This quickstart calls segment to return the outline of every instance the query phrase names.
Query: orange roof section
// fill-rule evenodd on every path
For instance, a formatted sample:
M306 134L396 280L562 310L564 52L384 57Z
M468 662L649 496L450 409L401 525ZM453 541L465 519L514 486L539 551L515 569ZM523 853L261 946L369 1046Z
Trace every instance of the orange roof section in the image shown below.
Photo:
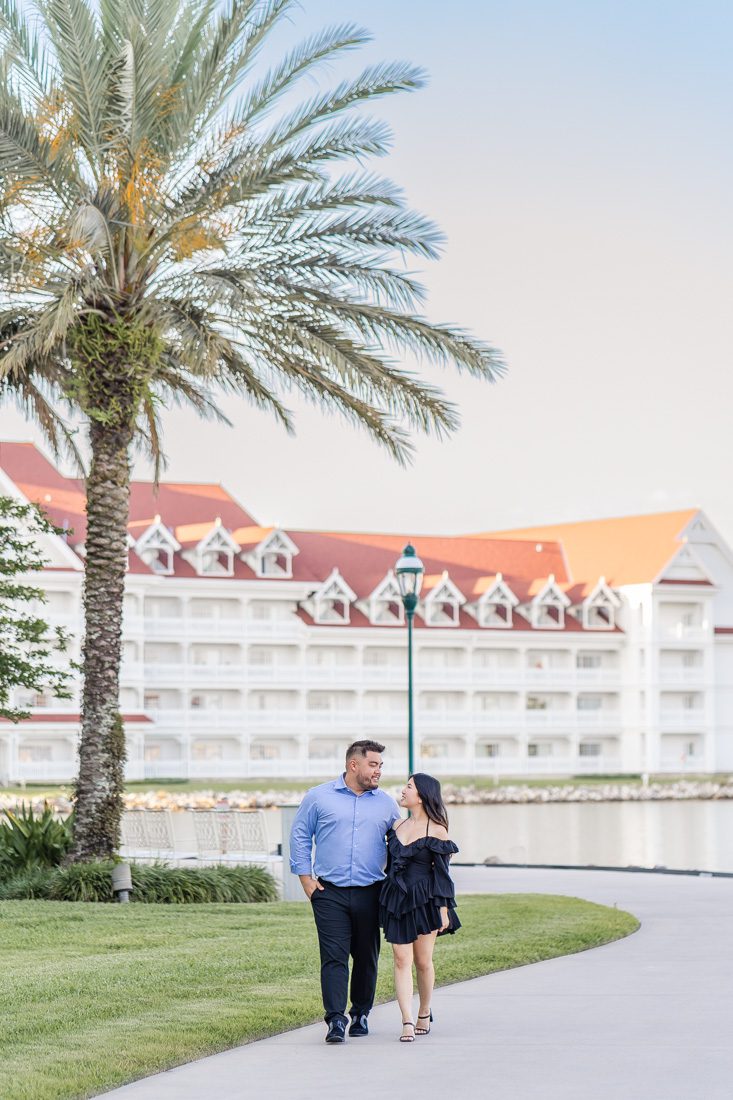
M684 543L684 531L701 510L694 508L664 513L621 517L483 533L473 537L501 539L556 540L564 547L570 574L574 582L594 583L603 575L610 586L618 586L653 582Z

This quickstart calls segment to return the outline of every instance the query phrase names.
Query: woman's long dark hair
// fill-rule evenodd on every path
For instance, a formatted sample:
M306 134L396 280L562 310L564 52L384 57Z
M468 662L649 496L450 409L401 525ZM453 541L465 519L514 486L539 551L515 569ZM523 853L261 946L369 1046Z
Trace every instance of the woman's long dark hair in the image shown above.
M440 782L435 778L425 773L415 773L409 777L413 780L424 809L429 819L435 823L448 828L448 814L443 801Z

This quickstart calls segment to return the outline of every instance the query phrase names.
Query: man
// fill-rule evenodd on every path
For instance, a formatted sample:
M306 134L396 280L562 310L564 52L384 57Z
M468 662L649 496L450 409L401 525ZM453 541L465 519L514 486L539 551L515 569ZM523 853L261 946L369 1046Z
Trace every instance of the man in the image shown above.
M303 799L292 828L290 841L291 871L299 876L304 890L312 905L319 940L321 963L321 984L328 1043L344 1043L348 1021L346 1013L350 954L353 960L351 980L350 1037L368 1035L367 1017L374 1001L380 941L378 913L380 892L386 860L386 832L401 813L393 797L379 790L384 746L369 739L353 743L346 752L346 769L341 777L310 789ZM312 863L312 846L315 839L315 855Z

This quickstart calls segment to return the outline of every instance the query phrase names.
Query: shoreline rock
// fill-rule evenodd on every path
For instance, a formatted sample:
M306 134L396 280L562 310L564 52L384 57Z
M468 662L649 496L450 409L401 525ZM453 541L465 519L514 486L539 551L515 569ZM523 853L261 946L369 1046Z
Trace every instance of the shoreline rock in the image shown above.
M647 785L618 782L592 784L531 786L521 783L487 788L470 785L443 784L443 795L447 805L521 804L571 802L674 801L733 799L733 776L723 780L691 781L682 779L672 783L651 783ZM214 788L189 792L173 792L152 788L148 791L128 793L125 797L126 809L166 809L174 812L220 808L243 809L274 809L282 805L300 803L303 791L296 790L218 791ZM42 795L33 793L25 796L0 795L0 810L13 807L22 801L33 804L34 809L41 809L44 801ZM72 807L69 795L59 795L49 801L58 813L69 813ZM401 787L385 786L388 793L397 794Z

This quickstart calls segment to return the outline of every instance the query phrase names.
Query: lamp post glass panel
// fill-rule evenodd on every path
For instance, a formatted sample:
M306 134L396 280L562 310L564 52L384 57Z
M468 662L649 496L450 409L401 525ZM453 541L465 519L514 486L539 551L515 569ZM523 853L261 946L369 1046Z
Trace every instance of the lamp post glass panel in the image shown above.
M413 699L413 652L412 642L413 620L423 579L424 567L413 546L408 543L395 567L395 571L406 615L408 632L408 776L414 772L414 722Z

